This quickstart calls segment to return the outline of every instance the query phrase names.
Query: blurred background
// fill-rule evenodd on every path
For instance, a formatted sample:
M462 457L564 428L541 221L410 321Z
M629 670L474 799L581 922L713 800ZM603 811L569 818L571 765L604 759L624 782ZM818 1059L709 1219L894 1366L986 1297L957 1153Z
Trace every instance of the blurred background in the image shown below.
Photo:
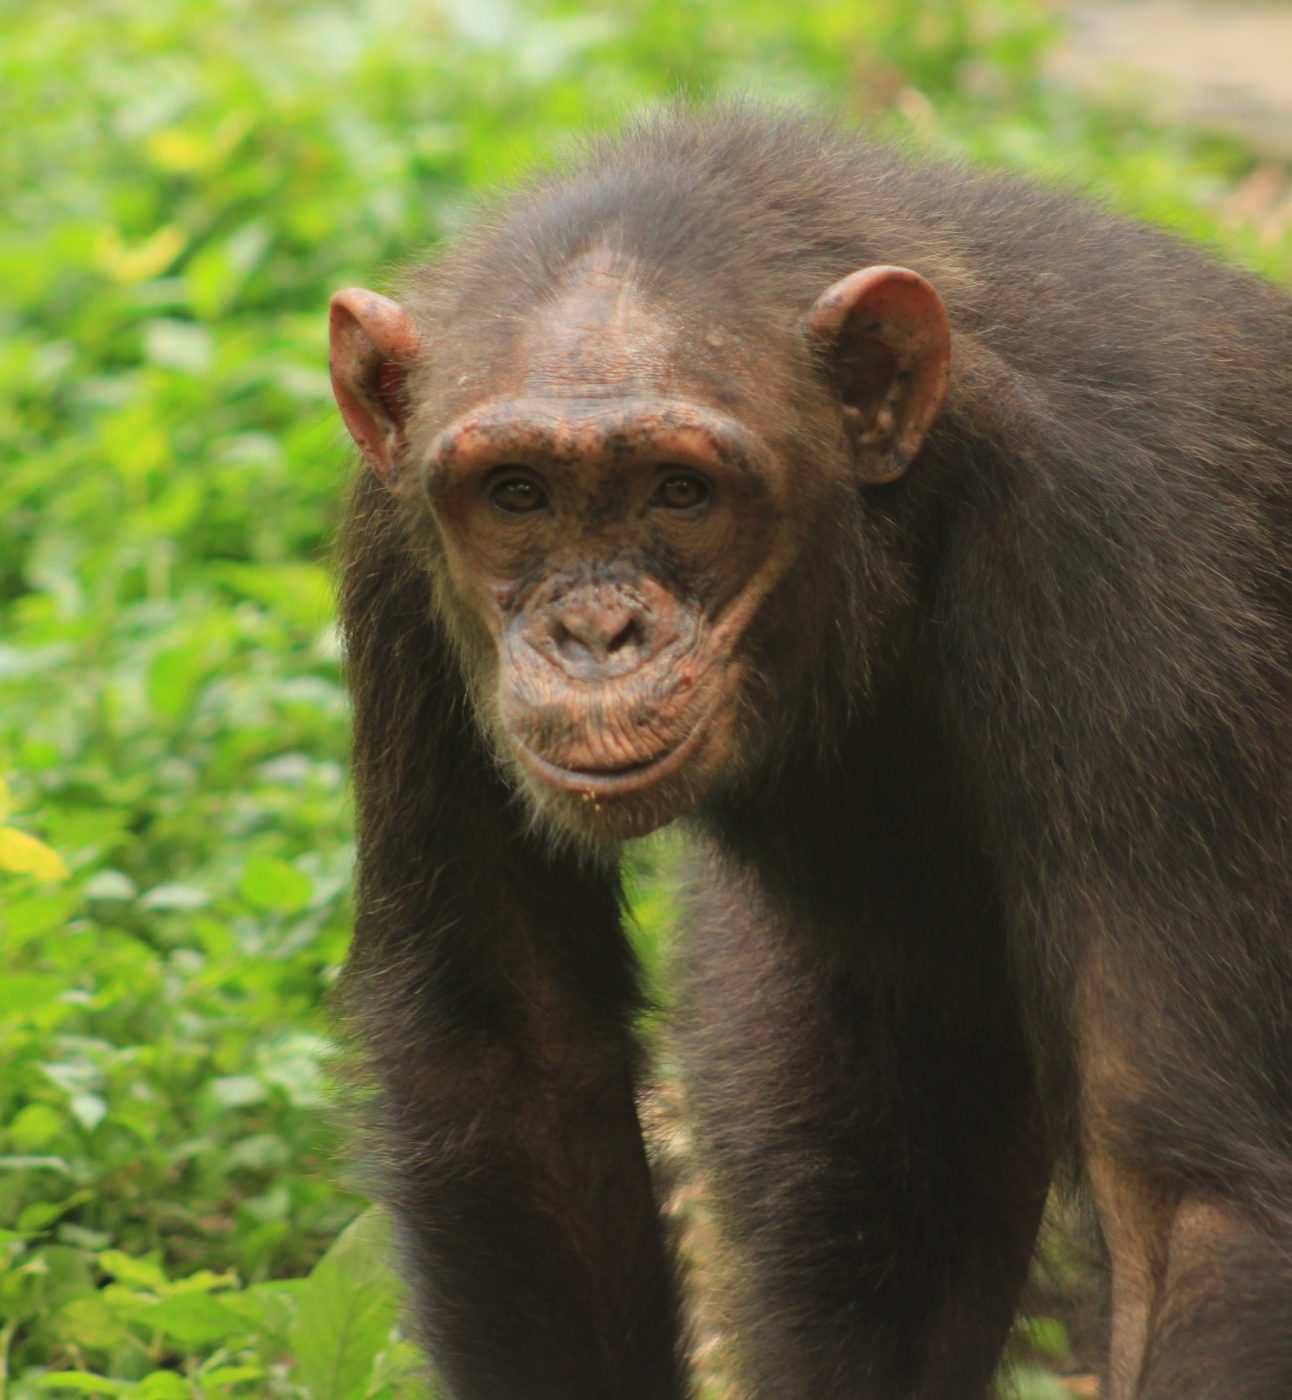
M392 267L452 236L485 194L647 101L733 90L822 107L922 145L1093 191L1279 280L1292 281L1292 5L1286 0L1071 0L619 0L601 5L548 0L67 0L59 5L0 2L0 1400L52 1395L380 1400L429 1395L396 1325L396 1291L374 1244L382 1228L347 1181L325 1083L332 1054L325 1003L346 949L351 858L346 716L330 592L330 544L350 459L328 391L324 330L328 292L353 282L382 286ZM1032 1398L1096 1394L1061 1303L1045 1302L1019 1325L1017 1390ZM637 859L638 936L653 970L668 926L667 847L650 846ZM726 1396L719 1346L705 1362L709 1396ZM1052 1273L1073 1273L1058 1243Z

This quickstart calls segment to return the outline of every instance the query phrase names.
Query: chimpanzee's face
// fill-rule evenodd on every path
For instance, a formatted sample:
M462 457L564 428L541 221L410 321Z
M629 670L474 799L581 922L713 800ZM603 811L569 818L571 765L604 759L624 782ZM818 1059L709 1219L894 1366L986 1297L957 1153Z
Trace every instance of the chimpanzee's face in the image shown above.
M612 836L640 835L688 809L729 764L742 692L742 634L792 557L782 479L770 449L751 427L686 391L675 334L641 307L628 284L593 271L534 320L519 344L509 394L476 405L435 436L423 467L423 487L443 535L451 594L493 640L484 715L498 747L543 815L572 830Z
M432 515L437 539L435 596L457 637L481 727L540 815L568 832L615 838L642 834L687 811L752 752L759 726L749 640L768 598L786 579L818 577L799 562L806 540L821 539L824 504L864 483L892 482L915 454L945 391L949 334L941 301L923 278L901 268L867 268L829 287L758 361L741 336L681 308L649 304L630 268L610 255L589 254L500 337L501 311L481 324L479 354L459 328L450 352L426 344L407 311L369 292L341 292L333 301L333 381L344 417L373 468L412 510ZM830 600L813 597L791 612L796 633L825 627ZM803 652L796 637L780 636L775 665Z

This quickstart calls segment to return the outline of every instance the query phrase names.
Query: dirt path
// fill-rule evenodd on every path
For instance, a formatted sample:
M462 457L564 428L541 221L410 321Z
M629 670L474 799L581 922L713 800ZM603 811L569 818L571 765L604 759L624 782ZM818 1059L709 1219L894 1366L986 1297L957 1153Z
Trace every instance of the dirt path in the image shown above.
M1278 158L1292 158L1292 2L1286 0L1103 0L1059 0L1072 28L1066 42L1060 45L1050 66L1054 77L1097 91L1133 86L1160 108L1165 118L1232 132L1259 153Z

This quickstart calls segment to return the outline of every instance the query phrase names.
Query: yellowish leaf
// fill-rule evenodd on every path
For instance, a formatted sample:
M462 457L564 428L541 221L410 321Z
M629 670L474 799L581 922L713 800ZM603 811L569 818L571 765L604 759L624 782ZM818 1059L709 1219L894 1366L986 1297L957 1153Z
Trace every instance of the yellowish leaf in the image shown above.
M33 875L43 880L59 880L68 878L70 871L58 853L41 841L16 828L5 826L0 828L0 870Z
M116 280L130 283L144 281L159 276L167 270L187 245L187 235L178 225L170 224L158 229L148 237L132 245L127 245L114 227L105 228L98 239L96 254L98 264Z
M192 133L176 128L155 132L145 143L145 148L153 163L163 170L182 173L201 172L206 168L211 144Z

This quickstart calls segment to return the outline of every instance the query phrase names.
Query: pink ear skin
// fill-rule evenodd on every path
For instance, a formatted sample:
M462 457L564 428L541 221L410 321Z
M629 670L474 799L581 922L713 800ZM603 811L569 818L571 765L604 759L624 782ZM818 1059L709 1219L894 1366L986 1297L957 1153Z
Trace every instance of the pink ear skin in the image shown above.
M389 485L405 443L404 432L406 409L403 399L404 377L419 350L419 336L410 315L394 301L367 290L352 288L334 294L330 308L330 372L334 393L344 421L372 470Z
M843 400L844 425L855 454L860 480L869 485L898 479L918 452L943 402L948 385L950 354L950 325L942 300L930 283L914 272L897 266L873 266L856 271L833 285L817 299L806 319L806 329L830 362Z

